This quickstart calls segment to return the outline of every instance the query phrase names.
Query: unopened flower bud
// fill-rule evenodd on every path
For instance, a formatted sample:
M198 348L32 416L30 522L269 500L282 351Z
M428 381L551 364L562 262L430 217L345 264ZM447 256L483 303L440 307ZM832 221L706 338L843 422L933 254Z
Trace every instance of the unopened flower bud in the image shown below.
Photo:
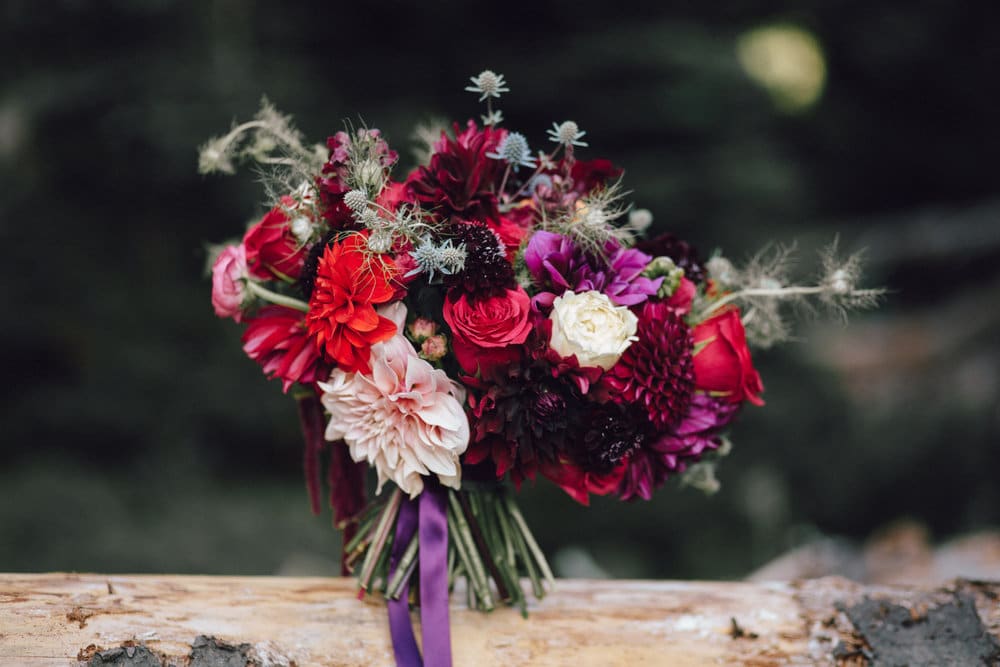
M847 294L851 289L851 285L849 281L847 272L843 269L837 269L830 275L828 284L833 292L837 294Z
M723 256L715 256L708 260L705 267L709 274L714 281L723 285L733 285L736 281L736 272L731 262Z
M437 325L434 321L427 318L419 317L408 325L408 332L411 338L417 342L422 343L427 339L433 336L437 333Z
M663 276L664 279L657 293L657 297L663 299L669 298L676 290L685 274L684 269L677 266L671 258L665 256L661 256L653 259L647 266L642 275L648 278L655 279Z
M382 190L384 175L384 170L381 164L377 161L372 159L368 159L357 165L354 170L354 175L361 186L368 192L376 193Z
M439 334L430 337L422 342L420 356L426 360L433 362L441 360L447 353L448 346L445 336Z
M306 217L300 216L293 219L290 224L290 230L292 234L299 242L303 243L307 242L312 235L313 231L312 222Z
M629 226L640 233L645 232L651 225L653 221L653 214L647 209L634 209L629 212Z
M391 249L393 241L391 235L382 232L372 233L368 240L368 249L375 253L381 254L389 252Z

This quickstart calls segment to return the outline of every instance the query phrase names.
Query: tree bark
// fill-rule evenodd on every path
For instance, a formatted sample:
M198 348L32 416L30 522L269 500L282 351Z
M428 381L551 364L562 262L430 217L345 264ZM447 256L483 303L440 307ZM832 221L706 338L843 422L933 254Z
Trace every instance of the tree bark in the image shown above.
M506 607L486 615L465 608L462 594L453 594L451 615L454 665L472 665L737 665L894 664L902 659L921 664L957 664L955 650L968 650L982 658L978 664L1000 664L1000 583L957 581L945 588L867 587L839 578L777 583L561 580L544 600L531 603L528 620ZM260 665L393 665L385 605L378 599L358 601L352 579L310 578L40 574L0 574L0 665Z

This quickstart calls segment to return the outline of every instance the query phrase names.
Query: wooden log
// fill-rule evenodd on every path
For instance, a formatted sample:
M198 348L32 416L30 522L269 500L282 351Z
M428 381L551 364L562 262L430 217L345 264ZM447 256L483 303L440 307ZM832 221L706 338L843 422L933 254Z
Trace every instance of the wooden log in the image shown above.
M452 634L455 665L571 665L575 667L621 665L757 665L866 664L871 658L911 660L910 664L936 664L887 652L913 649L946 651L951 660L937 664L963 664L952 651L964 645L982 653L980 664L1000 663L1000 583L957 581L945 588L867 587L839 578L780 583L560 580L547 598L531 604L527 621L511 608L484 614L466 609L459 594L452 597ZM329 578L0 574L0 665L225 665L393 665L385 607L378 599L358 601L354 580Z

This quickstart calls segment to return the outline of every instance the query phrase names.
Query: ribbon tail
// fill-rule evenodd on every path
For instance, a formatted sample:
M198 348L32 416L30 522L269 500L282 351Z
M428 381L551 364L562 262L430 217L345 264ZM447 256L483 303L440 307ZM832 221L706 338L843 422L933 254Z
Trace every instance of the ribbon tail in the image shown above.
M421 621L424 664L428 667L452 667L449 614L449 598L447 565L448 547L447 508L446 489L435 480L429 480L419 498L419 553Z
M313 514L319 514L321 510L321 486L319 466L319 459L320 453L325 445L323 409L319 397L313 393L298 400L298 413L305 443L304 452L304 470L311 507Z
M424 667L413 630L409 607L409 581L403 583L399 598L395 600L388 598L387 603L391 638L396 662L399 667ZM390 579L397 568L402 556L418 527L418 503L406 497L400 508L390 558Z

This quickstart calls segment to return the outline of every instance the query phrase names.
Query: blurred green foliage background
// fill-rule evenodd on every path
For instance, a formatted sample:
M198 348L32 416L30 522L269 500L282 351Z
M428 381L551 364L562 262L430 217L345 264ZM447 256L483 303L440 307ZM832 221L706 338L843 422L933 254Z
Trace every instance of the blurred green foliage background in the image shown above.
M381 128L404 157L414 122L433 116L461 120L480 113L474 96L462 90L469 76L489 67L506 75L512 91L502 102L507 124L539 144L551 122L574 118L588 133L587 157L607 156L623 167L636 204L653 210L656 230L672 230L708 252L718 246L739 260L770 241L799 244L805 275L819 247L839 233L845 249L869 248L869 283L893 290L883 307L844 326L834 319L806 319L800 341L755 357L767 387L767 408L746 410L735 429L735 450L719 470L723 489L711 499L672 484L649 503L598 502L586 510L544 482L524 490L521 501L541 541L564 574L597 573L634 577L737 578L791 547L823 534L861 539L897 516L917 517L939 538L1000 523L1000 334L1000 186L997 179L998 6L992 3L781 1L618 3L543 1L473 10L465 3L248 3L235 0L116 2L6 0L0 8L0 242L2 403L0 407L0 571L67 570L218 573L335 572L339 541L327 516L311 516L303 483L295 406L240 350L239 328L212 315L203 244L233 238L260 212L263 196L250 171L234 178L196 176L196 146L254 111L264 93L316 142L351 120Z

